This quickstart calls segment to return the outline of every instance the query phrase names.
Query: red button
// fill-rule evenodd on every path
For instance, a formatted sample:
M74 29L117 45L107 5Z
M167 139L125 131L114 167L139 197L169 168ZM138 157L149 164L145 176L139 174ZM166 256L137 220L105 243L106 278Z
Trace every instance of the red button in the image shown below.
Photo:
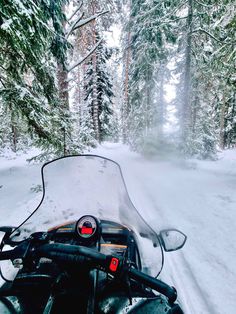
M116 272L119 264L119 259L118 258L114 258L114 256L111 260L109 268L112 272Z

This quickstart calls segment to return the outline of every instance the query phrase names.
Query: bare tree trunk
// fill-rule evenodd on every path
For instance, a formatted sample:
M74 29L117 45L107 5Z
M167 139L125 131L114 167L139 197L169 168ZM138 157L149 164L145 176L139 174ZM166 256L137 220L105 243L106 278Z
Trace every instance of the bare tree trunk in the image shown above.
M225 97L223 97L223 101L220 113L220 147L222 150L225 149L225 136L226 138L225 133L225 120L226 106Z
M12 133L12 137L13 151L16 152L17 150L17 129L14 123L11 124Z
M159 100L158 109L158 116L157 118L158 124L157 126L159 140L163 138L164 117L164 101L165 103L164 96L164 83L165 67L163 63L160 68L159 80L160 82Z
M101 135L99 117L99 110L98 95L98 91L97 72L97 55L96 51L95 51L92 56L93 76L93 111L92 109L93 117L93 124L95 135L96 140L100 143L101 141ZM96 44L96 20L92 20L92 38L93 46L97 45ZM97 7L97 3L96 0L92 1L92 14L96 14L95 13Z
M75 108L78 113L79 117L78 118L78 127L79 129L81 125L82 113L81 107L83 102L83 89L81 77L81 71L82 73L81 67L77 67L76 72L76 79L75 96L74 94L75 102ZM82 52L82 56L83 54L83 47L82 40L80 40L82 36L82 32L78 31L77 32L76 37L77 35L76 44L76 50Z
M69 102L68 83L68 74L67 70L59 60L58 59L57 66L57 75L58 85L59 95L63 108L69 110ZM64 19L63 24L63 29L65 35L66 27L66 22ZM63 14L65 14L65 3L62 7Z
M92 58L93 70L93 123L94 127L95 135L96 140L100 143L101 140L100 136L99 117L99 106L98 101L97 82L97 70L96 72L97 64L97 58L96 53L94 53Z
M64 115L66 115L66 111L69 111L69 101L68 82L68 72L65 68L63 64L58 60L57 63L57 76L58 88L59 96L62 107L62 111ZM62 130L63 142L63 150L64 156L66 155L68 150L66 140L66 135L67 131L64 126ZM66 21L63 22L63 28L65 34L66 25ZM65 3L62 7L62 10L64 14L65 12Z
M69 102L68 83L68 73L66 69L64 69L62 64L58 62L57 67L57 77L58 83L59 95L63 108L69 110Z
M192 38L192 33L193 11L193 0L188 0L188 8L187 29L187 40L185 54L185 61L184 78L184 82L183 97L181 114L182 118L182 126L181 124L182 132L182 141L184 145L190 130L191 124L191 60Z
M147 135L150 129L151 123L150 119L151 117L151 112L150 114L151 106L151 90L152 86L151 81L152 77L151 72L149 67L146 80L146 101L145 116L145 135Z
M229 120L232 130L230 132L229 140L228 144L228 148L231 148L234 143L235 145L235 138L234 138L236 134L234 136L234 130L233 132L234 127L236 130L236 123L235 119L236 115L236 92L232 92L232 96L231 99L232 103L232 107L230 121Z
M66 70L64 69L62 64L58 63L57 66L57 76L58 84L59 96L62 107L62 114L64 115L63 119L65 117L67 113L65 112L69 111L69 102L68 83L68 74ZM67 149L66 136L67 131L64 126L62 129L63 141L63 150L64 156L67 155L68 147Z
M128 31L127 43L127 47L125 57L125 72L124 91L124 102L122 108L122 131L123 143L126 143L127 141L127 119L129 112L129 69L131 57L131 51L130 47L131 33L132 32Z

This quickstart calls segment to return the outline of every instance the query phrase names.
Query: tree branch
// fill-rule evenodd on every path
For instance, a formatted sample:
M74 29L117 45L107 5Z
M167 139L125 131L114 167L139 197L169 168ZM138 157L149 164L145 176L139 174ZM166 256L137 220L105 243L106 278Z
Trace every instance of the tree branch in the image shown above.
M0 75L0 81L3 87L5 88L6 87L5 83L5 79Z
M212 9L213 5L211 4L205 4L199 1L195 0L199 5L210 8L211 7Z
M68 38L71 33L77 29L87 24L93 20L94 20L98 17L109 12L108 10L106 11L104 11L89 17L90 18L88 18L81 20L81 16L76 20L66 34L66 38Z
M67 69L68 72L72 71L72 70L81 64L95 51L102 41L102 40L103 39L99 40L97 44L86 54L83 58L70 67L68 68Z
M83 2L82 0L79 6L78 6L76 10L72 13L70 17L67 18L68 23L77 13L81 8L83 6Z
M91 21L95 19L100 16L109 12L109 10L108 10L101 12L90 17L81 21L79 21L81 22L77 24L74 30L89 23Z
M83 17L85 13L83 12L80 16L80 17L76 19L76 20L69 29L66 33L65 36L67 40L70 35L75 29L75 28L79 22L80 22Z
M207 31L203 29L195 29L197 30L193 30L192 33L192 34L198 32L202 32L206 34L213 39L218 42L223 43L223 42L215 37L210 33Z

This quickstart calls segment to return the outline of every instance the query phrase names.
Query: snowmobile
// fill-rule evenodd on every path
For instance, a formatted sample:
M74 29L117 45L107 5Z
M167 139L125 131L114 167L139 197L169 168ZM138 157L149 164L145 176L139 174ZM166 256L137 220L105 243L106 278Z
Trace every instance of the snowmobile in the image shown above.
M95 155L75 155L59 158L44 164L41 170L43 196L37 208L19 225L15 227L9 226L0 227L0 231L3 235L0 247L0 264L1 276L4 281L0 289L0 313L49 314L79 313L83 314L128 313L177 314L183 312L177 299L177 290L158 278L164 265L164 253L182 248L187 238L185 234L175 229L168 229L162 230L158 233L147 223L134 206L128 194L120 166L110 159Z

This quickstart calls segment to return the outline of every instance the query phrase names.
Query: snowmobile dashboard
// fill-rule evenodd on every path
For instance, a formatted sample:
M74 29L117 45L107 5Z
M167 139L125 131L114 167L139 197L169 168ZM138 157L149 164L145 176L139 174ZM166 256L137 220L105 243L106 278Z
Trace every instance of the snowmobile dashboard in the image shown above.
M62 225L56 226L48 231L49 236L51 242L58 243L65 243L75 245L88 246L86 247L96 248L102 253L107 254L105 255L113 254L121 256L125 256L128 246L130 249L130 254L133 256L137 255L135 247L137 247L133 232L127 227L118 223L106 220L99 220L95 217L91 216L82 216L78 221L74 221L68 222Z

